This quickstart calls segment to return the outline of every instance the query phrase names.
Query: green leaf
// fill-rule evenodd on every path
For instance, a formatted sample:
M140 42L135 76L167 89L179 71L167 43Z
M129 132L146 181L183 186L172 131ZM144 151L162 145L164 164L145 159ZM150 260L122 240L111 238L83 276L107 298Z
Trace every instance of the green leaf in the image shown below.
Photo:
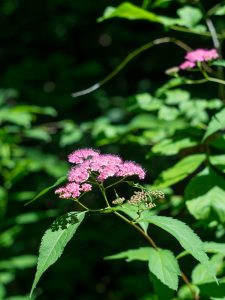
M0 269L23 269L30 268L36 265L37 259L37 257L32 255L20 255L22 256L13 257L8 260L4 260L0 261Z
M179 110L177 108L164 105L163 104L158 112L158 118L166 121L171 121L177 119L177 118L179 115Z
M149 260L150 250L152 248L148 247L139 247L141 248L133 249L121 252L120 253L105 257L106 260L124 259L128 262L130 262L136 260L143 261L147 261Z
M181 140L166 139L163 140L151 148L151 152L155 154L170 156L168 155L174 155L178 154L180 150L188 148L196 145L197 143L189 138L187 137L188 138L179 139Z
M99 22L104 21L104 20L116 17L123 18L130 20L146 20L152 22L160 23L166 26L171 26L175 24L179 23L179 19L171 18L164 16L160 16L148 11L143 9L128 2L124 2L117 7L116 8L112 7L108 7L103 14L103 16L98 19Z
M211 168L207 167L190 180L185 190L185 200L189 200L194 199L200 196L205 194L214 187L216 186L222 188L220 189L224 189L225 185L225 181L222 176L221 176Z
M109 256L104 259L126 259L127 263L135 260L144 261L149 261L149 267L151 273L152 273L163 283L172 289L177 291L178 283L178 276L180 273L179 267L176 259L171 251L167 250L160 249L156 250L154 248L146 247L141 247L141 248L129 250L110 256Z
M180 23L180 25L182 25L186 27L191 28L198 24L200 20L201 20L203 16L201 10L195 7L189 6L187 5L177 10L177 13L181 20Z
M206 157L205 154L194 154L196 155L191 155L184 158L172 167L166 170L161 173L159 178L154 182L154 187L161 188L167 187L172 185L182 180L192 173L202 164Z
M169 300L173 299L174 291L175 290L170 289L167 285L163 284L153 273L150 273L150 278L153 284L154 291L157 296L157 300Z
M30 295L32 295L33 291L35 288L42 275L51 265L55 263L62 254L66 245L71 239L75 233L77 229L83 220L86 212L79 212L81 213L74 212L70 212L63 216L56 219L56 221L52 224L51 228L46 231L42 239L39 252L39 256L38 260L37 269L31 291Z
M210 161L210 163L216 167L216 168L225 173L225 154L220 154L222 155L216 155L212 156L212 155L209 157Z
M190 213L198 220L204 220L210 217L212 211L213 212L217 215L217 216L220 221L221 222L225 222L225 191L220 188L216 186L211 189L205 194L194 199L186 202L187 207Z
M191 277L192 277L192 283L196 285L197 285L210 282L214 282L214 277L209 273L208 269L205 265L199 264L193 269ZM209 264L214 272L215 274L219 271L217 270L221 270L223 265L223 261L224 255L218 254L211 256L211 258Z
M203 142L204 141L211 135L220 130L223 130L225 127L225 108L213 116L209 124L208 125L206 132L203 138Z
M143 9L128 2L125 2L121 4L116 8L112 7L108 7L105 11L102 17L98 19L98 21L102 21L108 19L116 17L130 19L128 20L133 20L142 19L154 22L160 22L158 16L153 13L147 11Z
M208 242L207 242L204 242L204 248L206 252L211 253L220 253L224 255L225 255L225 243Z
M145 93L141 94L135 95L135 98L137 102L138 107L139 107L143 110L149 111L153 111L159 109L161 107L162 103L162 101L158 99L154 98L148 93Z
M52 189L58 186L66 181L67 177L68 176L64 176L60 178L54 183L54 184L49 187L44 189L37 194L34 198L25 204L25 206L33 202L48 192Z
M179 220L170 217L158 216L152 216L142 221L146 221L150 223L154 224L159 227L168 232L176 238L184 249L188 252L200 262L204 264L208 262L208 257L205 252L203 244L199 237L195 234L191 228L184 223Z
M207 283L203 284L199 284L198 286L200 290L201 295L204 295L214 297L223 297L225 294L225 278L224 278L220 280L219 281L219 285L214 282Z
M225 67L225 60L217 59L219 60L215 60L213 63L212 61L212 65L217 66Z
M180 275L180 271L177 260L176 259L171 251L167 250L150 248L149 263L149 268L151 272L152 273L164 284L168 286L169 288L173 290L177 290L178 288L178 275Z
M222 5L218 7L214 13L214 15L221 16L225 15L225 5Z

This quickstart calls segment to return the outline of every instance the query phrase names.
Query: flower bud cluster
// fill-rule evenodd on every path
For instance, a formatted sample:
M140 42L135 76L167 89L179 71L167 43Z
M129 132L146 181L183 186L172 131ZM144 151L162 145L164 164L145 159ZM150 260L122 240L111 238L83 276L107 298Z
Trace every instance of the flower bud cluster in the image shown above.
M145 175L145 170L139 165L132 161L123 161L119 156L111 154L101 154L98 150L88 149L80 149L75 151L68 156L68 159L70 163L74 164L70 170L68 175L68 179L69 183L65 186L58 189L54 192L62 198L76 198L80 196L82 192L86 192L92 190L92 182L95 181L102 183L110 177L124 177L136 175L140 179L144 179Z

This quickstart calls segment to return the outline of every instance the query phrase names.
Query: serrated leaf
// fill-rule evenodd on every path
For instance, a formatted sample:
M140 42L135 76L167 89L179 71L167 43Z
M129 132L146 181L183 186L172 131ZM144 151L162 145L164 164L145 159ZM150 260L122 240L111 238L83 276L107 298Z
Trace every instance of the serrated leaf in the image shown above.
M200 239L193 231L190 227L181 221L170 217L158 216L152 216L144 220L157 226L168 232L175 237L184 249L188 252L200 262L204 264L208 262L208 257L205 252L204 249L203 243Z
M203 142L204 141L211 135L220 130L221 130L225 129L225 108L213 116L209 124L208 125L206 132L203 138Z
M194 154L196 155L191 155L184 158L172 167L162 172L159 177L154 183L154 187L161 188L168 187L182 180L195 171L202 163L205 159L206 158L205 154Z
M42 196L47 193L54 188L60 185L66 181L67 177L68 176L63 176L57 180L54 184L49 187L44 189L37 194L34 198L25 204L25 206L33 202Z
M216 186L211 189L205 194L194 199L186 202L187 207L190 213L198 220L204 220L210 217L211 212L213 212L217 215L220 222L225 222L225 191L220 188Z
M109 256L105 257L105 259L109 260L120 259L124 259L128 262L130 262L136 260L143 261L147 261L149 260L150 250L152 248L148 247L139 247L141 248L133 249L125 251Z
M34 281L32 286L30 296L33 292L42 275L51 265L55 263L62 254L66 245L71 239L75 233L77 229L83 220L86 212L81 212L79 213L75 212L71 212L57 219L53 224L51 228L46 231L42 239L40 247L37 268Z
M204 265L202 264L198 264L193 270L191 275L193 284L197 285L210 282L214 282L214 279L212 275L208 272L208 268ZM214 270L214 271L216 275L221 268L222 268L224 255L222 254L215 254L217 255L213 255L210 259L209 264L212 270Z
M170 289L167 285L163 284L153 273L150 273L150 278L153 284L154 291L157 296L157 300L169 300L173 299L174 291L175 290Z
M180 275L180 270L176 259L171 251L167 250L150 248L149 263L149 268L151 272L152 273L164 284L166 285L173 290L177 290L178 288L178 275Z

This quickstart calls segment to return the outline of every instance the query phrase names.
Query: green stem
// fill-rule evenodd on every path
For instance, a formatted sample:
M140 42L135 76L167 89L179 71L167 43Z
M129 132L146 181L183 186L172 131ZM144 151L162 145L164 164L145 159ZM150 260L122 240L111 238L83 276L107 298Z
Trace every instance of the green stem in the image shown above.
M117 75L130 61L143 52L153 47L154 46L166 43L173 43L186 51L188 51L192 50L189 46L182 41L176 39L172 37L166 37L162 38L159 38L147 43L131 52L111 73L100 81L87 89L73 93L71 97L77 97L85 95L90 93L96 90L105 84Z
M137 225L131 221L121 214L116 211L113 212L113 213L123 220L134 228L141 233L144 237L151 245L153 247L157 250L158 250L158 248L152 238L146 233Z
M109 185L106 187L105 186L105 190L114 186L122 182L127 178L125 177L123 177L123 178L119 180L114 183Z

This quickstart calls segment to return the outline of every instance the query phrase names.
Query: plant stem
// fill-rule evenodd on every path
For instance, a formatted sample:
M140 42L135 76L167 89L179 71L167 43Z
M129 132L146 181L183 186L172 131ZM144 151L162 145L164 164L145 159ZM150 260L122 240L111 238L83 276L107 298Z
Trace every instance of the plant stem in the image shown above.
M153 247L157 250L158 250L158 248L152 238L146 233L137 225L131 221L121 214L116 211L113 212L113 213L123 220L134 228L141 233L144 237L152 246Z
M190 290L193 296L193 299L196 300L200 300L200 297L199 296L193 288L190 283L188 279L184 273L182 272L181 271L181 275L184 282L186 283Z
M100 81L87 89L73 93L71 97L77 97L85 95L90 93L96 90L105 84L117 75L130 61L143 52L153 47L154 46L166 43L173 43L179 47L186 51L188 51L192 50L189 46L182 41L172 37L162 37L164 38L159 38L145 44L131 52L112 72Z

